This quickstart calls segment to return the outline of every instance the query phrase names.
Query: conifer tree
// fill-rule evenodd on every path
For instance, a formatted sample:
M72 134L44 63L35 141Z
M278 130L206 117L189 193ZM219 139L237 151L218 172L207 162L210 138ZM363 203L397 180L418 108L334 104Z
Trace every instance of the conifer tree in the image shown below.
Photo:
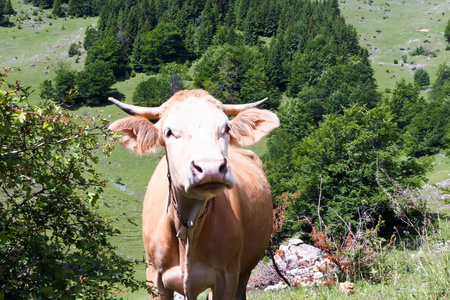
M133 45L131 60L131 64L133 69L137 71L141 71L143 69L142 56L142 49L143 45L142 38L142 34L138 34L135 39Z
M5 7L5 3L1 0L0 1L0 27L4 21L5 17L3 16L5 15L4 11Z
M125 31L126 38L129 44L133 45L139 29L139 16L137 10L137 6L132 6L130 9L126 18Z
M247 15L244 22L244 40L246 45L253 46L257 44L258 40L258 24L256 16L256 13L254 9L250 8L248 11Z
M450 44L450 19L449 19L445 28L444 33L444 37L446 38L447 42L449 42Z
M11 1L12 0L6 0L5 3L3 13L6 15L14 15L16 13L14 9L13 8Z
M284 67L286 63L285 59L287 58L285 52L285 50L279 38L273 36L273 41L270 46L267 57L266 71L269 77L273 83L277 86L282 86L284 81Z
M55 0L54 5L52 11L52 15L59 17L61 17L65 16L65 12L62 10L61 5L61 0Z

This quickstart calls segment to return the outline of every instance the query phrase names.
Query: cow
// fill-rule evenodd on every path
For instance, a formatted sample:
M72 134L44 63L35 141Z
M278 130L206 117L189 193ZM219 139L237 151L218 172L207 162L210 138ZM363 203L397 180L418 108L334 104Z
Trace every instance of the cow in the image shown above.
M139 154L153 153L165 146L165 157L161 159L148 185L142 212L143 239L147 260L147 280L152 282L157 291L157 299L172 299L175 291L185 296L185 299L196 299L199 294L209 288L209 297L215 300L226 299L246 299L246 287L252 270L263 256L272 232L272 203L270 187L261 161L252 151L236 147L253 145L279 126L279 120L273 112L256 108L267 99L248 104L222 104L205 90L180 90L159 107L140 107L123 103L113 98L108 99L131 116L116 121L109 126L111 130L123 133L120 142L124 147Z

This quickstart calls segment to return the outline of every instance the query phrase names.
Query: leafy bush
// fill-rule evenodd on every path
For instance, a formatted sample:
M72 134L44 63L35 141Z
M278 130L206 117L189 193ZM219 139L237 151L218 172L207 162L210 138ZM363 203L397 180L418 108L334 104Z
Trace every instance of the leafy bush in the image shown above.
M297 112L280 116L281 122L287 120L280 130L270 136L267 144L268 150L264 158L267 173L274 197L285 192L291 193L302 192L295 202L289 203L289 210L312 219L316 211L315 206L320 189L322 193L322 205L332 208L337 214L328 209L322 216L326 224L340 224L339 215L353 224L359 219L355 212L362 207L373 209L377 214L381 214L386 222L395 222L395 217L388 200L377 183L375 175L378 168L384 168L402 183L417 187L421 185L431 164L430 160L412 158L404 148L404 139L398 130L393 116L382 106L369 110L358 105L344 110L343 116L327 115L314 132L304 137L311 129L308 125L308 115ZM285 228L286 232L299 231L299 228L291 228L292 224L287 223ZM300 122L305 123L302 128L296 128L295 123Z
M79 47L79 45L75 43L71 43L69 47L68 53L69 57L73 57L73 56L77 55Z
M159 23L152 31L146 33L142 39L142 47L140 52L140 56L142 60L143 69L147 71L157 71L166 63L177 61L182 63L187 57L187 51L184 45L181 33L175 24L171 23Z
M98 40L90 47L86 57L85 66L86 67L91 64L102 61L108 64L108 69L110 69L114 72L114 76L117 78L124 76L128 69L127 62L127 57L121 45L115 37L111 37ZM90 30L92 39L95 39L95 31ZM88 41L85 40L85 46Z
M269 101L264 104L266 108L276 109L279 105L281 96L279 90L270 82L269 77L264 69L264 60L262 55L259 51L242 46L227 46L210 47L195 68L195 74L194 78L196 86L207 90L219 100L225 103L246 103L260 100L269 96Z
M93 167L99 160L99 153L109 154L112 149L112 143L104 142L110 135L106 120L99 115L91 118L78 118L51 101L35 106L30 105L26 96L29 92L18 85L9 88L0 77L0 114L2 121L0 125L0 224L0 299L46 299L51 298L76 299L106 299L113 298L124 289L146 288L145 282L137 280L134 276L134 268L137 263L121 257L110 243L109 238L120 233L112 227L111 218L104 218L95 212L103 188L106 182Z
M336 226L324 226L312 225L313 229L311 235L315 246L320 248L325 253L325 257L331 261L339 268L340 272L338 273L340 282L347 280L355 281L358 280L369 280L373 283L378 283L386 279L387 271L386 261L390 250L394 247L395 234L392 235L389 241L379 235L380 229L384 224L380 215L376 225L372 227L368 226L368 221L373 221L369 211L358 211L361 218L354 229L350 223L346 224L346 231L335 231Z
M424 69L420 68L420 69L415 70L414 75L414 82L422 87L422 88L426 86L430 85L430 79L429 75Z
M148 80L140 82L133 93L132 100L135 105L142 106L159 106L171 96L170 91L170 85L168 80L164 78L151 77Z
M111 65L101 60L99 60L85 66L84 70L78 73L76 79L76 85L80 96L84 98L85 102L89 105L97 105L103 102L106 102L108 92L110 91L111 87L116 81L113 70L110 67Z
M412 56L420 56L418 55L429 56L435 57L437 56L436 53L431 51L423 46L418 46L414 51L409 54Z

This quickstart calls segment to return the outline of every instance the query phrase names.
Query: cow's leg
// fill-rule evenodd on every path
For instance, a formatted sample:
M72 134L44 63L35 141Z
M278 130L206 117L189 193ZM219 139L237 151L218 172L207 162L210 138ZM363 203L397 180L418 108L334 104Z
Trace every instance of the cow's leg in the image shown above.
M215 284L213 289L212 287L212 300L229 300L234 299L235 292L238 285L239 277L238 272L231 272L227 273L226 271L223 271L217 274Z
M147 276L147 281L151 281L150 285L154 288L156 288L154 291L155 295L150 294L150 299L168 300L172 300L173 298L174 291L165 288L163 283L161 273L160 275L150 263L149 265L148 263L146 272Z
M246 293L247 285L251 272L247 272L249 273L240 274L240 275L237 287L236 292L234 299L237 300L246 300Z

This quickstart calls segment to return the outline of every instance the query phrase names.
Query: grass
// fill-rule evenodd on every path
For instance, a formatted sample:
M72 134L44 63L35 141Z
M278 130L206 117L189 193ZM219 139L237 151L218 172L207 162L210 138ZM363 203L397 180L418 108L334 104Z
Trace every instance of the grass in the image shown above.
M443 181L450 178L450 159L443 154L439 154L435 156L435 160L433 163L434 169L427 174L427 176L430 184L435 184Z
M27 14L30 18L22 21L20 25L21 29L17 26L9 28L0 27L0 67L11 67L11 71L8 76L10 81L20 80L24 83L33 87L35 91L30 97L30 102L33 103L39 101L39 86L45 79L53 79L55 75L53 70L59 61L63 61L70 62L75 70L82 70L84 66L85 52L80 57L79 63L76 63L76 57L68 57L69 44L73 43L82 44L86 28L92 25L96 26L97 18L59 19L48 18L49 10L43 10L41 12L30 4L25 4L19 0L11 0L14 10L19 12L20 16L11 17L10 21L15 23L20 17ZM37 15L32 14L36 9Z
M341 12L347 23L353 25L357 30L361 46L367 48L370 54L373 68L375 72L375 77L379 86L379 91L385 93L386 89L394 90L396 82L403 78L408 82L413 82L414 69L422 68L430 74L431 84L433 84L438 66L450 60L450 51L445 50L447 46L444 36L444 29L450 17L450 6L448 0L424 1L412 1L394 0L390 1L346 0L340 0L340 6ZM425 56L411 56L410 54L420 45L436 53L437 57ZM402 60L405 54L407 58L405 64ZM400 63L394 64L395 58Z

